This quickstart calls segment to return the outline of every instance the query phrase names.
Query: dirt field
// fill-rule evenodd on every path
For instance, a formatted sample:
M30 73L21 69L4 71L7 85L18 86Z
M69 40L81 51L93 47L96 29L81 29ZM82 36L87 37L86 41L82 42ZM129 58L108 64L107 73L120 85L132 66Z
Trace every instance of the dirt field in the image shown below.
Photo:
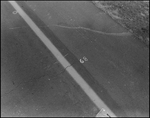
M96 6L104 11L105 11L105 13L109 14L113 19L124 27L126 28L135 35L135 37L141 41L149 47L149 2L141 1L114 1L116 2L108 1L93 1L93 2Z

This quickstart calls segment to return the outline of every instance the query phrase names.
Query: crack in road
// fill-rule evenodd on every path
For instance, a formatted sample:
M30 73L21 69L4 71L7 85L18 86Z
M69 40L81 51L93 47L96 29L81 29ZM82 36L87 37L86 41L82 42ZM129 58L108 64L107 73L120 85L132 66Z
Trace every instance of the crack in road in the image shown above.
M24 82L20 82L17 86L8 92L7 92L2 95L1 94L1 98L2 98L14 91L16 90L14 89L16 89L22 84L24 84L34 79L35 79L37 78L33 78L29 79L29 80ZM75 62L71 64L66 67L59 73L52 77L51 79L53 79L62 74L66 71L67 68L72 66ZM43 75L39 78L41 78L46 75Z

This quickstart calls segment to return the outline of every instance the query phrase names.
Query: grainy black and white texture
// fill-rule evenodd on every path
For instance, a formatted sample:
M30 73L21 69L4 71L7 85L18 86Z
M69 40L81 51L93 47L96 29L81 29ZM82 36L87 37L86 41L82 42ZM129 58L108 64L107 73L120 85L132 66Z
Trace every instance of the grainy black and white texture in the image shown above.
M102 9L107 13L117 22L132 32L137 39L140 40L149 47L149 1L96 1L98 2L93 1L93 2L98 8Z
M91 1L55 2L56 1L48 2L38 2L34 1L30 2L18 2L19 6L23 9L42 31L52 42L70 63L92 88L110 109L118 116L149 116L149 50L146 45L137 40L131 32L117 23L106 13L98 8ZM66 70L69 66L64 69L52 54L44 45L31 29L8 2L2 2L1 23L1 73L1 102L2 106L1 115L4 116L79 116L95 116L99 111L77 84L73 80ZM83 63L80 63L80 59L83 59L85 56L88 60Z

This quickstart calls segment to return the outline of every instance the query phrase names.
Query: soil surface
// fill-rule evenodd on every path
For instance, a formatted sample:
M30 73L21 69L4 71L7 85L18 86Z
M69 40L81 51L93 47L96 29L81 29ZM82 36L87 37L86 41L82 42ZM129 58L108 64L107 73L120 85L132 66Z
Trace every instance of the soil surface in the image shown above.
M149 47L149 1L93 1L93 2L97 7L101 9L107 13L117 22L134 34L136 38L140 40Z

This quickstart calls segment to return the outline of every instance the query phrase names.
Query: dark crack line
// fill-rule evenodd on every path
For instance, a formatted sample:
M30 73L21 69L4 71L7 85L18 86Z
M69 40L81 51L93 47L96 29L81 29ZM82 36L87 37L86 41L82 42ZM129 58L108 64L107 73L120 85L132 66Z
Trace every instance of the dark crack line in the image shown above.
M71 64L64 68L63 71L62 71L52 78L52 79L58 76L59 75L60 75L65 72L67 68L72 66L75 62Z
M20 85L28 82L31 80L32 80L32 78L30 79L29 80L24 82L20 82L18 85L8 92L7 92L0 96L2 97L7 95L8 94L9 94L19 87ZM54 66L56 64L60 62L58 61L54 62L51 66L50 64L51 68L49 68L49 66L43 69L45 69L47 68L47 70L51 70ZM63 56L65 57L69 54L67 53L67 54ZM61 74L63 71L65 70L61 71ZM71 63L70 67L72 65ZM68 66L65 68L66 69ZM57 75L56 74L56 76L57 76ZM54 75L54 77L55 77L55 76ZM52 79L53 79L53 78L52 77Z
M48 67L44 67L44 69L48 69L49 70L53 68L55 64L58 64L59 62L60 61L56 61L51 65L46 66ZM63 56L65 57L69 55L69 54L68 53ZM51 67L50 68L50 66L51 66Z
M36 77L34 78L32 78L27 81L23 82L20 82L18 85L8 92L7 92L2 95L1 94L1 98L2 98L14 91L16 90L14 89L16 89L22 84L28 83L30 81L36 79ZM43 74L40 78L44 76Z
M34 79L33 78L29 79L29 80L25 82L21 82L14 88L8 92L7 92L2 95L1 94L1 98L2 98L14 91L22 84L28 83L30 81ZM75 62L71 64L66 67L59 73L52 77L51 79L55 78L60 75L64 73L68 67L71 67ZM44 76L43 74L40 78ZM35 77L35 79L36 79L36 78Z

